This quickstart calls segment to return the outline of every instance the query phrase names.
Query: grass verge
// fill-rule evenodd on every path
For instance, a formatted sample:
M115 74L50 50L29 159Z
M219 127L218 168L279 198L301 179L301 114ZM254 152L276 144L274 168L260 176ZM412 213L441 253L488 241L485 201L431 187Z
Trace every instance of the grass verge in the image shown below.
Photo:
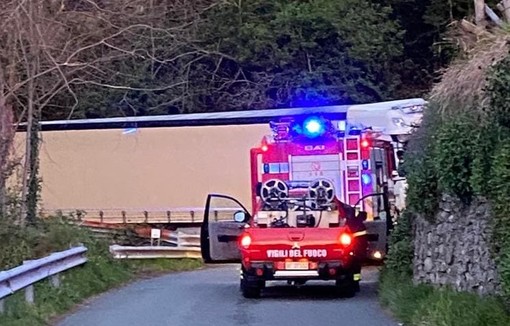
M84 230L58 222L51 222L35 229L24 231L15 243L9 243L6 236L1 241L4 260L0 270L10 268L20 264L19 259L39 258L53 251L63 250L79 243L83 243L88 249L87 255L88 259L87 263L61 274L61 286L57 288L52 288L48 280L44 280L35 284L35 305L26 305L24 298L24 291L20 291L11 296L6 298L5 313L0 315L0 325L11 326L32 325L30 326L49 325L51 320L67 312L88 298L142 277L158 275L167 272L192 270L202 266L202 261L195 259L161 259L139 260L114 260L108 252L108 242L94 238ZM20 242L30 244L34 250L27 250L20 254L19 248Z
M390 310L396 318L407 326L499 326L510 325L510 317L503 304L498 298L490 297L480 297L474 294L457 292L449 289L439 289L426 285L414 285L408 277L404 277L386 270L382 274L380 280L379 296L382 305Z

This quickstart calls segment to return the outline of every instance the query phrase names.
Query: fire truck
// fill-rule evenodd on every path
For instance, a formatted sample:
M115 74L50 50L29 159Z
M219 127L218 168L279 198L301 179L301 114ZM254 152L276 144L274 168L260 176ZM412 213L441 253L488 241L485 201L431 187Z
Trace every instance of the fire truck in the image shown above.
M387 237L392 227L392 197L388 190L388 182L396 168L394 148L393 143L384 138L382 134L370 128L354 126L325 112L306 115L283 117L270 123L271 134L262 138L260 144L250 150L251 174L252 208L250 212L235 198L219 194L211 194L207 197L204 220L201 229L202 256L206 262L241 262L241 290L246 297L258 297L268 281L286 280L291 284L303 284L309 280L335 280L338 291L352 297L359 288L361 266L366 259L383 259L386 253Z

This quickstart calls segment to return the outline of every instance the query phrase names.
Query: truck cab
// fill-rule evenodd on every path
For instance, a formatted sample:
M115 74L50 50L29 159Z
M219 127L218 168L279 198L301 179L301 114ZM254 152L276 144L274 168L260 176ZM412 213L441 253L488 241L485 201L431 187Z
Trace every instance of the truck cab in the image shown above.
M348 126L343 120L318 114L299 117L288 117L270 123L272 134L263 138L259 145L250 150L252 203L250 210L234 198L220 194L212 194L207 197L204 220L201 230L202 255L205 262L241 262L240 286L244 297L258 297L268 281L285 280L291 284L303 284L309 280L335 281L335 288L340 295L353 296L359 289L361 265L368 257L382 259L386 251L386 238L392 222L390 214L390 202L385 181L394 169L394 155L391 143L377 140L377 133Z

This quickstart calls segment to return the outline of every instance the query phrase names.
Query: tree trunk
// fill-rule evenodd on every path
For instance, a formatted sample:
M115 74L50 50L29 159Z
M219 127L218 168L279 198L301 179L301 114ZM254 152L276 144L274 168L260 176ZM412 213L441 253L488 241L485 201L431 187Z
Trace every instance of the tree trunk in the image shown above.
M9 159L13 141L14 134L12 109L6 103L5 99L0 94L0 217L4 216L6 212L6 204L7 200L6 187L7 179L9 176L10 163Z
M31 224L35 224L37 217L37 202L39 193L38 184L38 148L39 144L38 139L38 123L39 111L36 107L36 81L35 77L40 70L39 62L41 55L40 39L37 31L39 27L37 19L41 10L41 3L37 2L31 2L27 5L28 31L29 43L28 50L24 55L24 59L26 66L29 80L27 84L27 126L25 148L25 159L23 171L20 225Z
M33 137L32 133L33 131L33 120L34 115L33 108L33 101L30 96L30 91L33 87L29 87L29 99L27 117L27 123L25 145L25 158L23 167L22 180L21 199L19 224L24 226L27 218L28 207L28 203L29 179L31 174L31 170L32 152L31 140Z
M477 26L484 27L486 26L485 13L485 1L483 0L474 0L475 18L475 22Z

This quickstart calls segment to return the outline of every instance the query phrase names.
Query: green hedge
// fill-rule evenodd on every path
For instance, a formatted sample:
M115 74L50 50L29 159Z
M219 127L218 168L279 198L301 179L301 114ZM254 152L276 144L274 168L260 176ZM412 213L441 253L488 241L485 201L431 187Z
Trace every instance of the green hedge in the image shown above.
M492 237L492 253L496 260L501 277L505 299L510 303L510 89L510 57L493 66L487 79L486 93L489 100L483 110L474 106L470 112L464 108L457 110L464 113L457 115L445 115L436 108L441 106L432 102L424 117L423 124L411 139L406 154L406 167L409 186L407 200L409 215L420 214L433 222L438 209L440 194L447 194L455 196L468 206L474 195L484 197L491 202L494 216L493 221L494 233ZM399 260L402 256L408 257L411 234L406 232L408 239L396 241L391 246L387 266L400 272L404 269L408 271L411 267L396 266L398 260L401 264L410 264L409 259Z

